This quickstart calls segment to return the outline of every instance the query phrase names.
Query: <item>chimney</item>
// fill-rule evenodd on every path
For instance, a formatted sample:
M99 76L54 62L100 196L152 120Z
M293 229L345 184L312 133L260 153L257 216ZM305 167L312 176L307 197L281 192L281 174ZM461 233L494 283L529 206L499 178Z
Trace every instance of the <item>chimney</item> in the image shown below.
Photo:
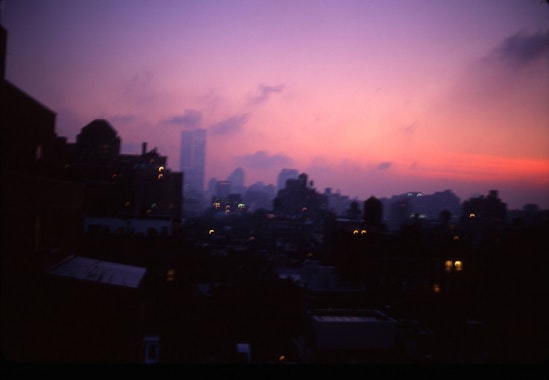
M146 153L147 148L147 144L148 143L144 142L142 144L142 155L145 155Z

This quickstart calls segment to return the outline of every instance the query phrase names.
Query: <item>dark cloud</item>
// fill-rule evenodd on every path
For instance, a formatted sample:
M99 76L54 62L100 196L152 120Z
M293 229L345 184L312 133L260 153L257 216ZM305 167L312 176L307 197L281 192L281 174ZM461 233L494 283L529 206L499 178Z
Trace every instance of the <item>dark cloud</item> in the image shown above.
M275 85L275 86L260 84L257 89L257 93L252 96L250 100L252 104L258 104L266 102L270 97L273 93L279 93L283 91L285 87L284 85Z
M115 115L111 116L105 116L106 119L113 125L131 123L137 120L137 117L134 115Z
M210 132L214 135L229 135L234 134L239 132L245 124L249 118L249 114L245 113L247 114L236 115L215 124L210 127Z
M523 32L518 32L506 38L496 49L496 56L506 62L513 65L522 66L539 59L545 57L549 58L549 30L532 34L527 34Z
M182 126L186 128L196 128L200 126L202 115L200 111L192 109L186 109L183 115L179 116L175 116L167 120L168 123Z
M247 167L251 169L268 169L274 167L284 167L292 165L293 161L290 157L284 155L278 154L269 155L269 153L265 151L261 150L251 154L240 156L236 158L237 163Z
M380 170L387 170L392 166L392 162L382 162L378 164L377 167Z

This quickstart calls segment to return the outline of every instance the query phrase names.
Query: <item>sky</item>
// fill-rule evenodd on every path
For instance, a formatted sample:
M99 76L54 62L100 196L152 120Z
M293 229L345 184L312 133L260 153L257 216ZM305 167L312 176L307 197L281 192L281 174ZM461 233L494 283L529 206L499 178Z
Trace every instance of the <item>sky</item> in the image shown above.
M416 190L428 194L451 189L462 201L495 190L511 210L532 202L549 209L549 3L543 0L473 0L451 1L429 0L260 0L2 0L0 21L7 31L6 79L56 113L56 134L73 143L83 126L100 117L108 120L122 140L122 154L140 154L142 142L168 158L168 169L179 171L180 131L199 127L207 129L205 186L212 177L223 181L239 166L244 170L246 187L258 182L276 185L278 173L287 167L306 174L319 193L327 189L362 201L372 196L381 198Z

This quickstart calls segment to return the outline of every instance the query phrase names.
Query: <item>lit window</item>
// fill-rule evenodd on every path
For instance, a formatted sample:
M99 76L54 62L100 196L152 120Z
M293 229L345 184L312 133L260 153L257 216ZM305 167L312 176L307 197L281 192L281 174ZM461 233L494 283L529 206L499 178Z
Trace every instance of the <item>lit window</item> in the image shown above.
M208 232L209 235L211 235L215 232L214 229L210 229Z
M459 240L459 235L453 235L453 240L455 241Z
M164 171L164 167L163 166L159 166L158 168L158 172L160 172Z
M463 266L462 261L458 261L460 260L454 262L454 266L456 271L461 271L463 270Z
M441 290L440 285L435 283L434 285L433 283L433 292L436 293L440 293Z
M363 229L359 232L363 235L367 233L368 232L364 229Z
M167 277L166 281L169 282L173 282L175 279L175 270L173 269L169 269L167 272Z
M475 213L470 213L469 216L469 218L475 218L476 217Z
M447 273L450 273L452 271L454 263L450 260L446 260L448 261L445 261L445 269Z
M356 235L360 232L356 229L354 230L353 231L353 235Z
M160 173L159 175L158 173L157 179L159 179L159 180L163 178L164 174Z

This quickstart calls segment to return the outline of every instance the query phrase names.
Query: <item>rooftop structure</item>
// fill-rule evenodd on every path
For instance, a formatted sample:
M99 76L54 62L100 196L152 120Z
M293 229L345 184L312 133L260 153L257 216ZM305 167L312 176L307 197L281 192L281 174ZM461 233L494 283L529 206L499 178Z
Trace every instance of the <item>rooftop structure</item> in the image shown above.
M146 268L112 262L77 256L70 256L67 259L48 269L47 273L57 276L98 283L131 288L138 288L146 272Z

